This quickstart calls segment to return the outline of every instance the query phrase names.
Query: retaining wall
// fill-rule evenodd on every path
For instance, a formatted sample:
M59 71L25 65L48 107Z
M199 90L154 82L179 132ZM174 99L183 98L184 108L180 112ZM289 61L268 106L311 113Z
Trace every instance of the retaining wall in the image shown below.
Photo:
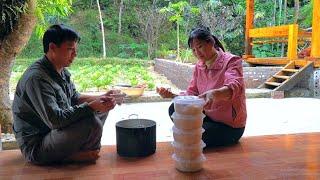
M187 88L188 84L191 79L194 65L177 62L171 60L161 59L155 59L155 65L154 67L155 71L166 76L168 79L180 89L184 90ZM304 77L302 81L297 84L291 91L285 92L286 96L297 97L320 97L320 69L315 69L313 73L311 72L309 76ZM256 67L243 67L243 72L245 83L246 89L252 89L256 88L263 83L270 77L283 68L279 66L258 66Z

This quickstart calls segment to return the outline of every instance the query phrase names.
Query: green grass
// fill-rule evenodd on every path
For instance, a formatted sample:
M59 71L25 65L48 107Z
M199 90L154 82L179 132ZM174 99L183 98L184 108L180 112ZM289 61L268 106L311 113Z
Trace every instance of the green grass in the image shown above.
M148 90L154 90L155 86L153 74L148 71L150 65L149 61L138 59L132 59L110 58L105 59L93 58L77 58L74 62L68 69L72 75L71 77L74 82L76 86L78 91L82 92L89 91L99 91L109 89L114 85L119 84L128 84L134 86L140 84L146 84ZM13 67L13 68L10 80L10 91L13 92L15 88L18 81L27 67L35 61L35 59L17 59Z

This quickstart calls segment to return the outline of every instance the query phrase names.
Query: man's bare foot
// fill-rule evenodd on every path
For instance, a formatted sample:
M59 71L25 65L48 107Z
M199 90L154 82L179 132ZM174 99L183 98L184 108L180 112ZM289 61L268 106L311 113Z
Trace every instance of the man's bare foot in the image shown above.
M100 157L99 155L99 151L101 150L93 150L89 151L83 151L75 153L70 156L66 159L64 160L67 162L94 162Z

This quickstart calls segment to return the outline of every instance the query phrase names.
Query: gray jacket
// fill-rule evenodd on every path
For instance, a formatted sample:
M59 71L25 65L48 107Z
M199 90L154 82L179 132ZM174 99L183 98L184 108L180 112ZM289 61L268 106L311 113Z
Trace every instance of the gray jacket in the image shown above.
M74 85L70 79L70 74L65 68L60 75L55 69L51 62L45 56L31 65L24 73L17 85L12 107L13 115L13 130L16 136L17 141L20 146L27 142L27 141L33 137L43 136L54 129L59 129L67 126L83 118L94 115L93 110L89 107L87 103L78 104L78 99L80 95L76 90Z

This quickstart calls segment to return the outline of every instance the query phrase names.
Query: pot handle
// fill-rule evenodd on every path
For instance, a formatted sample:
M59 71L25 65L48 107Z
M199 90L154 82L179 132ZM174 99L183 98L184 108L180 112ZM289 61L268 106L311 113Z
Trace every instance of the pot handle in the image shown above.
M128 117L128 119L133 119L135 118L132 118L133 116L136 117L135 119L138 119L138 114L130 114Z

